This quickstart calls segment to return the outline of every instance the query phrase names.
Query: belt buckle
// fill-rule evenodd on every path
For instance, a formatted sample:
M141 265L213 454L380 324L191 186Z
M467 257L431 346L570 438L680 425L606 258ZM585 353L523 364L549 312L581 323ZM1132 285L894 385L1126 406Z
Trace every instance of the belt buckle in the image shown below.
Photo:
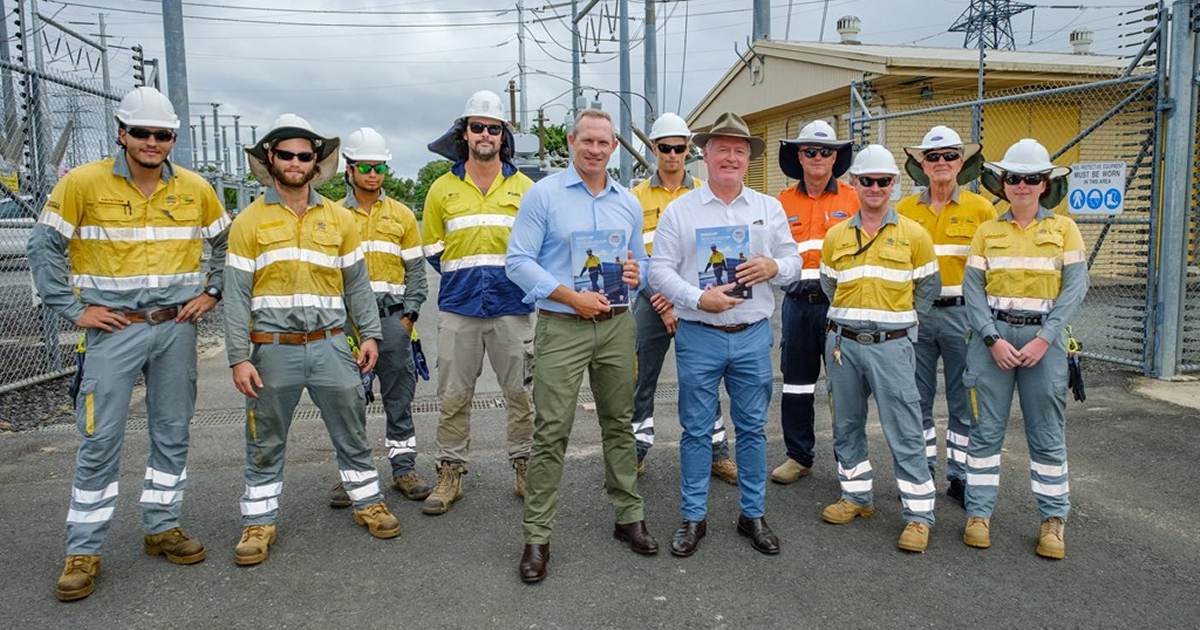
M870 344L875 343L876 336L872 333L860 332L855 334L855 340L862 344Z
M149 309L140 312L146 323L152 326L161 324L171 319L170 317L163 317L163 314L169 311L170 307L165 308Z

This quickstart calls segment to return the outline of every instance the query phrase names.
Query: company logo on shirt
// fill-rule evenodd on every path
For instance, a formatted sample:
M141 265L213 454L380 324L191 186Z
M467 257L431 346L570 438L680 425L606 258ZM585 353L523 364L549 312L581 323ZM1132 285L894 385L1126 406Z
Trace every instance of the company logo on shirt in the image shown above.
M833 218L842 219L848 218L849 214L846 212L838 210L834 210L831 215Z

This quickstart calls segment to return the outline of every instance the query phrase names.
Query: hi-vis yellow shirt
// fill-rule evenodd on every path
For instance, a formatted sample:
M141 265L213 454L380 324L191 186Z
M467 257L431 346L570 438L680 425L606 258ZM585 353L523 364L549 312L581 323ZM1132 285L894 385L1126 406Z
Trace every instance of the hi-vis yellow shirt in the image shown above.
M129 311L181 304L199 295L205 286L221 287L227 229L231 223L212 187L198 174L166 162L155 191L148 198L134 185L123 150L117 156L75 167L56 184L40 215L29 243L30 264L38 291L47 305L75 322L89 303ZM202 239L208 239L213 248L208 272L201 270Z
M688 192L703 185L703 180L685 175L681 185L674 190L666 190L656 170L652 177L639 183L630 190L641 206L643 211L643 241L648 255L652 255L652 247L659 217L670 203Z
M353 213L358 226L372 290L375 294L380 308L386 308L403 302L409 288L406 282L406 265L411 261L419 261L422 266L424 261L419 230L414 213L404 204L387 196L383 193L370 209L364 209L358 206L357 199L351 189L342 204Z
M962 281L971 242L976 230L985 222L996 218L997 214L993 204L984 197L956 186L952 192L950 201L939 213L932 210L929 190L907 197L897 203L896 210L899 214L920 223L932 237L935 253L938 259L941 282L941 297L962 297Z
M916 221L897 215L894 209L889 209L878 232L872 237L862 230L861 213L830 228L822 243L821 286L831 302L827 317L841 325L864 330L893 330L910 327L918 322L918 313L927 311L940 289L938 266L929 234Z

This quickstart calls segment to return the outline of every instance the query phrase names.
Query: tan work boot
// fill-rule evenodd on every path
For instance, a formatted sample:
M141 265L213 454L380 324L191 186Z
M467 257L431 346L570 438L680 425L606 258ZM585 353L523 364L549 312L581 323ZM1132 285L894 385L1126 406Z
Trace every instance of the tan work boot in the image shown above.
M515 474L515 496L523 498L525 495L525 490L527 477L528 463L528 458L518 458L511 461Z
M898 548L905 551L917 553L923 553L927 548L930 529L929 526L916 522L909 522L899 537L897 544Z
M732 485L737 485L737 466L733 459L727 457L725 458L713 461L712 466L712 475L725 482Z
M873 516L875 511L872 506L863 506L844 498L840 498L836 503L826 506L822 513L822 518L825 522L833 524L847 524L853 521L857 517L863 517L865 518Z
M462 497L462 476L465 471L460 464L449 462L444 462L439 465L437 483L431 494L425 499L421 509L423 513L430 515L440 515L448 511L453 503Z
M329 504L331 508L338 509L343 509L352 505L352 501L349 496L342 483L338 482L330 491Z
M803 465L793 459L789 458L773 470L770 477L773 482L781 484L791 484L803 477L809 475L811 468Z
M389 539L400 535L400 523L396 517L392 515L383 501L369 505L361 510L354 510L353 517L356 523L367 527L370 534L376 538Z
M269 554L269 547L276 541L277 529L275 524L269 525L253 525L245 527L240 540L234 551L234 557L235 563L241 566L249 566L256 565L266 560Z
M1065 522L1060 517L1054 517L1042 521L1039 532L1039 540L1036 550L1037 555L1050 559L1060 560L1065 558Z
M164 555L168 561L175 564L186 565L194 564L203 561L206 557L206 549L199 541L189 536L181 529L177 527L160 533L144 536L144 550L147 555L153 556Z
M94 591L95 583L101 568L101 555L68 555L65 559L63 571L57 581L56 588L56 595L57 599L64 602L77 600L85 598Z
M417 472L413 471L398 477L393 477L392 485L398 491L407 499L412 500L424 500L431 493L433 488L431 484L427 483Z
M642 477L646 473L647 469L647 463L644 457L637 461L636 468L636 474L638 478Z
M965 545L972 547L983 549L990 548L990 523L989 519L981 517L969 517L963 532L962 539Z

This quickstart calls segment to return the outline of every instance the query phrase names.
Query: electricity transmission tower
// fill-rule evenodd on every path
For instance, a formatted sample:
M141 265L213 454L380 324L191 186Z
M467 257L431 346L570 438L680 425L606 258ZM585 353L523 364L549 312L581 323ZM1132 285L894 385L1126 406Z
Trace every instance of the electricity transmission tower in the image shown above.
M1015 42L1012 32L1011 17L1032 9L1035 5L1009 0L971 0L970 5L955 21L948 30L952 32L961 32L965 34L963 47L969 49L982 48L998 50L1015 50Z

